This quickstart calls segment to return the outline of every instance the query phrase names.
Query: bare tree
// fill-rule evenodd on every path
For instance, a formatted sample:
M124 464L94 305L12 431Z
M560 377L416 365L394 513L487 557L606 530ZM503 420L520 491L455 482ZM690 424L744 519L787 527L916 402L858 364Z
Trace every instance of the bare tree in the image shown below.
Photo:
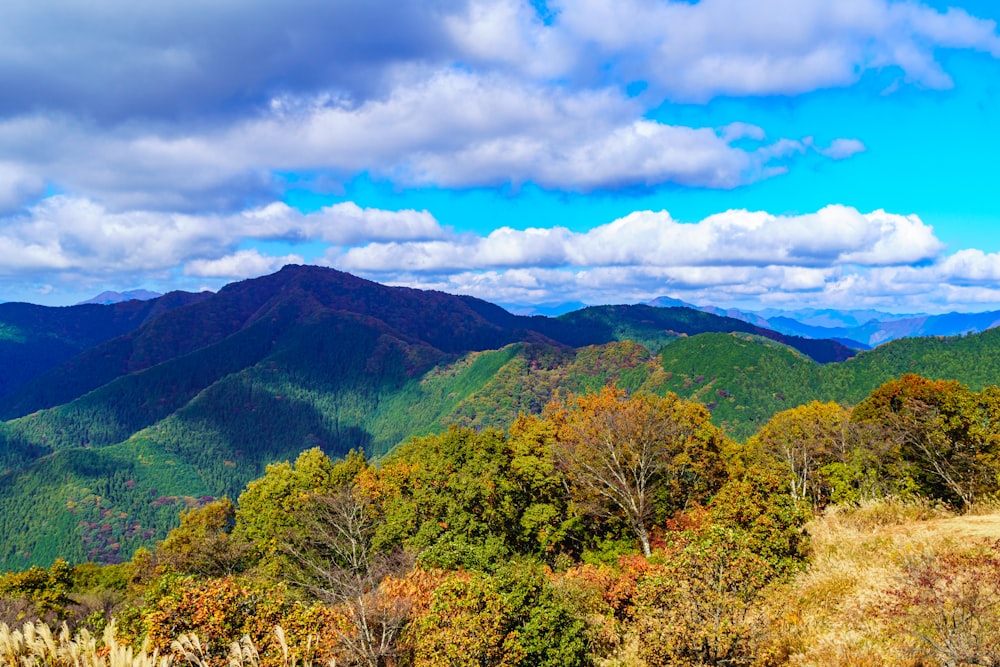
M311 497L302 515L303 530L285 544L285 550L298 566L292 577L300 587L320 599L337 607L349 623L337 631L345 662L370 667L380 667L397 652L399 637L409 619L409 609L405 602L386 596L379 587L386 577L407 570L411 564L407 556L400 551L388 553L373 550L372 543L375 521L370 505L348 486L331 495Z
M662 399L648 396L625 397L624 393L614 388L606 388L601 394L572 398L559 409L550 410L559 427L554 448L555 457L578 500L597 513L623 518L639 540L644 554L650 556L649 525L652 518L654 495L666 485L678 510L693 500L703 500L721 481L723 474L718 453L717 433L709 423L708 413L700 406L685 402L672 395Z

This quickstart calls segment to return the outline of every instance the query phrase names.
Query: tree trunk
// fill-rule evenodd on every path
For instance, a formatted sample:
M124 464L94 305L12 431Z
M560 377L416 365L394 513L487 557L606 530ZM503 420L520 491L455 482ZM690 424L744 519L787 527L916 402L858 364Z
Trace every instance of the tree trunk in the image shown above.
M651 557L651 552L648 533L643 525L639 524L636 529L636 532L641 544L643 553L646 558Z

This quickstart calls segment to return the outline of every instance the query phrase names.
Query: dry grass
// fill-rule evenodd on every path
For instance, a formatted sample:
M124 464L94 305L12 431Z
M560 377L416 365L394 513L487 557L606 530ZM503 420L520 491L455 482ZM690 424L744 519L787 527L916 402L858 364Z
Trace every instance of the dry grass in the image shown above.
M144 649L136 651L130 646L119 643L116 638L114 624L108 626L101 641L84 629L72 637L65 623L55 634L47 624L29 622L18 628L11 629L7 624L0 624L0 663L6 667L33 667L37 666L56 667L169 667L172 659Z
M920 650L920 640L900 627L889 611L894 603L889 591L900 587L909 563L949 553L963 553L987 540L1000 540L1000 513L994 508L991 513L956 516L935 505L890 500L850 509L834 508L808 525L814 551L810 568L770 600L775 634L773 662L799 666L854 667L935 665Z
M192 667L209 667L212 663L200 639L194 635L181 635L173 644L174 655L161 656L154 650L150 652L148 643L138 650L117 640L113 623L108 626L100 640L84 629L72 636L64 623L55 633L48 625L38 622L28 622L17 629L0 622L0 667L171 667L176 663L186 663ZM228 662L229 667L260 667L261 663L258 652L247 636L232 645ZM312 667L311 661L301 661L289 652L283 630L276 626L275 635L283 656L280 667Z

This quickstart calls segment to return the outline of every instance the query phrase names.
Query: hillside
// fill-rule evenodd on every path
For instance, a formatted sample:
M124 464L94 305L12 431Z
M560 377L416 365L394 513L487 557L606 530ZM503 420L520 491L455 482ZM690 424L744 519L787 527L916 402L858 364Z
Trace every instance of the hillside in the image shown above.
M335 456L357 447L377 456L413 435L433 432L451 423L503 427L521 412L538 412L559 390L586 391L615 380L626 388L659 391L656 360L646 348L623 340L622 330L595 322L516 316L478 299L386 286L318 267L288 267L274 275L230 285L216 293L168 308L159 300L89 308L113 315L126 307L142 313L122 325L127 333L97 344L0 398L0 411L9 420L0 426L0 466L8 472L0 480L0 560L19 566L55 558L115 560L166 531L181 507L203 497L233 496L272 461L290 458L316 444ZM684 309L636 313L621 308L608 310L632 330L651 336L661 327L660 342L705 330L724 330L738 323Z
M932 506L884 501L853 509L835 508L806 526L813 550L810 566L770 601L775 614L776 651L794 665L883 665L970 664L956 658L966 649L996 636L997 587L995 577L1000 536L1000 513L953 516ZM995 658L997 646L985 647Z
M123 335L154 319L167 311L205 299L209 295L174 292L150 302L131 301L109 305L82 305L54 308L22 303L0 303L0 378L0 399L39 375L63 363L98 344Z
M842 363L819 365L790 348L759 337L736 334L709 334L679 339L662 351L662 367L668 377L663 387L683 397L697 399L712 408L714 422L726 426L734 437L746 438L777 412L813 400L834 401L847 405L854 405L880 384L906 373L914 373L930 379L956 379L976 390L995 383L1000 376L1000 330L995 329L970 336L900 339L858 355Z
M356 447L378 457L412 436L433 433L451 424L477 427L506 427L520 413L537 413L560 392L591 392L612 381L627 390L661 394L672 391L710 406L713 421L738 438L746 438L775 412L815 399L853 403L890 378L910 371L936 378L955 378L978 389L1000 375L1000 343L995 332L956 339L912 339L887 345L845 361L822 364L816 360L846 359L852 353L837 343L788 337L736 320L681 307L611 306L589 308L556 318L516 316L479 299L381 285L329 269L288 266L276 274L227 286L218 293L86 308L142 314L123 319L124 335L104 340L0 397L0 471L0 568L52 561L54 557L116 561L165 534L181 508L237 492L273 461L289 459L314 445L337 457Z

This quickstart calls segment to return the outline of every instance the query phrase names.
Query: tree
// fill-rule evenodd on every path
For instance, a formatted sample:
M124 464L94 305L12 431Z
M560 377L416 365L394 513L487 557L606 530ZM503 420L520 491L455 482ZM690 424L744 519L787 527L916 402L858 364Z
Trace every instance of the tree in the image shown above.
M711 423L707 410L699 405L683 401L672 393L663 398L640 395L629 398L615 387L606 387L599 394L571 397L548 408L548 415L557 425L553 453L577 500L597 513L623 518L640 543L644 554L650 556L649 526L657 511L675 512L695 502L703 502L723 483L725 472L720 455L722 436Z
M298 520L301 526L281 548L292 557L291 577L298 586L337 609L342 616L343 623L333 625L345 660L349 664L379 667L397 652L400 635L409 620L409 609L406 601L383 593L381 585L386 578L405 571L412 563L401 551L388 552L374 550L372 543L377 519L370 503L352 485L344 485L329 494L311 496L304 501Z
M230 536L235 520L235 507L228 498L222 498L199 508L193 508L182 512L180 526L172 530L157 547L156 558L160 565L175 572L195 574L207 577L233 574L242 569L243 559L247 551L246 543Z
M265 476L249 483L239 498L233 538L252 544L258 557L264 561L265 568L275 575L288 564L280 547L293 532L302 530L303 504L312 496L332 493L346 484L351 484L358 474L368 466L363 454L352 450L344 459L335 463L317 447L301 452L294 464L286 462L267 465Z
M824 403L812 402L776 414L747 443L749 448L777 461L790 472L790 491L794 500L808 500L814 505L820 505L830 493L822 472L825 467L832 463L845 460L847 454L855 444L850 421L850 413L835 402Z
M852 417L853 421L882 424L886 439L894 444L893 454L920 490L927 495L968 507L980 496L995 492L999 469L997 419L1000 409L997 390L991 388L978 395L956 381L932 381L913 374L908 374L884 384L873 392L855 408Z

